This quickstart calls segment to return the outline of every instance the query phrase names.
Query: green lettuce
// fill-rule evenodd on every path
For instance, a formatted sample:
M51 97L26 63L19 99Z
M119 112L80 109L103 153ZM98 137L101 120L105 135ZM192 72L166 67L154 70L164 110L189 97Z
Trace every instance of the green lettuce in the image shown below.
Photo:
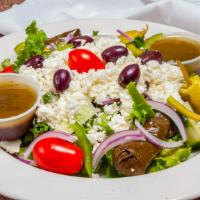
M26 33L27 37L25 40L25 46L24 44L23 50L20 51L14 63L14 70L17 71L18 71L21 65L22 65L29 59L33 56L36 55L44 55L45 53L45 43L47 39L47 37L44 31L37 28L36 21L33 21L26 29Z
M130 115L130 119L132 120L137 119L140 123L144 124L146 121L154 116L154 112L151 106L147 104L144 98L138 91L135 84L132 82L130 82L126 87L131 97L132 97L133 103L132 109Z
M42 97L42 101L43 99L44 104L51 103L53 98L54 94L53 92L49 92L45 93Z
M87 133L84 127L77 123L76 122L73 126L73 128L78 139L78 143L82 150L83 150L84 154L84 164L85 170L90 178L92 176L93 168L93 159L92 150L92 146L86 135Z
M107 152L102 159L98 166L96 170L96 173L98 173L108 178L112 178L121 177L121 176L117 171L114 165L112 157L112 150L108 152Z
M186 160L190 157L191 153L191 148L190 146L186 146L176 149L163 149L160 153L153 161L150 167L148 168L147 173L155 172L169 168L177 165Z
M29 131L24 137L23 135L22 142L23 146L25 146L32 142L34 139L43 133L54 129L51 126L44 122L34 122L33 127L29 129Z
M101 116L101 122L97 125L101 126L101 127L105 132L107 136L111 135L114 131L112 130L108 123L110 121L106 118L109 116L105 113L104 112Z

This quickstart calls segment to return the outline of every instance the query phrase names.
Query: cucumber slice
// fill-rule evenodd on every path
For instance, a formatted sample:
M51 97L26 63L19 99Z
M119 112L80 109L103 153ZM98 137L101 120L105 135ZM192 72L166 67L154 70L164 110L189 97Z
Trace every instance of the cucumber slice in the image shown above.
M200 127L197 122L191 119L188 119L188 126L186 128L187 135L188 137L188 141L187 139L188 144L193 145L198 144L196 143L200 143Z

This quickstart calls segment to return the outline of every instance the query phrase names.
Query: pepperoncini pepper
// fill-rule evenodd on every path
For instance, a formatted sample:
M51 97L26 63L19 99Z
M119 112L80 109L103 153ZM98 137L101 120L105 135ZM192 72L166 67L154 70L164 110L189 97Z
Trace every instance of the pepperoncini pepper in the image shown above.
M147 26L142 30L141 31L135 30L131 30L124 33L127 35L133 40L137 37L144 37L148 30L148 26ZM120 39L122 43L126 44L127 43L131 41L129 40L125 37L123 35L119 35L119 39Z
M122 43L126 44L126 46L133 54L133 55L137 57L141 55L145 51L150 48L151 45L156 41L162 37L163 37L163 34L161 33L153 35L150 37L145 39L145 34L146 34L148 30L148 26L147 26L142 30L140 31L136 30L132 30L125 32L118 30L119 34L120 32L119 38Z
M199 114L200 114L200 92L199 94L200 88L200 77L197 75L192 76L190 77L186 69L183 64L179 61L176 61L177 65L180 68L185 81L185 84L181 87L179 92L181 96L184 101L188 101L192 107L195 112Z
M195 75L191 77L190 78L191 84L189 86L186 84L183 85L179 92L180 92L180 94L184 101L188 101L190 103L196 113L200 114L200 76L196 75Z
M179 112L185 116L196 121L200 121L200 115L196 113L195 113L190 109L189 109L182 104L173 97L171 96L170 95L167 99L167 103L174 108Z

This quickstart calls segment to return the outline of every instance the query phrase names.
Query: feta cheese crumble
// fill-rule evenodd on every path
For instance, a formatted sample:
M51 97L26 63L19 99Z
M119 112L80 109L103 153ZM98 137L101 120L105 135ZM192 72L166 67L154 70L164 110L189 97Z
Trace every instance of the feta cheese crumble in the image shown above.
M128 120L127 121L132 106L132 102L131 98L125 89L120 87L118 83L118 77L123 68L130 64L137 63L140 67L141 75L137 87L140 92L147 95L152 99L163 102L166 102L166 98L170 95L172 95L179 100L181 100L180 96L178 92L181 86L180 82L183 78L179 68L171 64L163 62L151 61L144 65L141 64L140 58L136 58L129 52L127 57L124 56L118 59L116 63L107 63L104 70L99 70L97 71L91 70L87 73L82 73L80 74L75 71L70 70L69 66L65 62L71 49L68 49L64 51L54 51L43 63L43 68L35 69L24 66L21 67L19 73L32 78L40 84L43 94L50 91L55 92L55 89L53 83L53 77L56 70L61 69L66 69L70 72L71 78L70 87L62 93L57 98L53 98L51 103L45 104L41 101L36 113L38 121L45 121L50 124L53 128L69 132L68 126L76 122L76 116L80 114L80 106L93 103L101 105L104 100L111 98L120 98L120 106L116 103L104 106L104 111L110 118L108 124L114 132L129 129L130 126ZM116 45L123 45L117 37L102 36L95 38L94 42L78 47L93 51L100 59L102 51L111 46ZM102 141L106 136L105 132L101 127L93 125L88 131L87 135L92 144L96 144ZM99 113L99 108L95 108L97 113ZM149 81L149 88L145 83Z

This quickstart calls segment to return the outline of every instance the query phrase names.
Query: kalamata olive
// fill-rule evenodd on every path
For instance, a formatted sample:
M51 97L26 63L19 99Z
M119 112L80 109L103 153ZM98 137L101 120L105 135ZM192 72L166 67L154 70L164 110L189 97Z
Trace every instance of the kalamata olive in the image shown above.
M72 38L68 41L68 43L72 43L74 47L82 46L81 45L81 43L84 42L83 44L86 45L84 44L93 42L93 38L89 37L91 36L85 35L81 35L83 36L76 36Z
M56 71L54 75L53 80L54 86L57 92L62 92L67 89L69 88L70 80L71 82L71 77L69 71L64 69L60 69Z
M108 48L103 51L101 55L104 61L107 62L113 62L115 63L119 58L123 56L127 56L128 55L128 51L126 47L119 45L115 45L117 46L113 46Z
M150 50L145 51L141 56L140 55L141 61L142 64L146 64L148 61L153 60L157 60L160 64L162 61L162 56L160 52L158 51Z
M118 82L120 86L125 87L132 81L134 82L138 82L138 81L140 77L140 69L138 64L131 64L127 66L121 71L121 72L118 78Z
M34 55L36 56L32 56L28 61L27 60L25 64L27 65L25 66L32 67L35 69L44 67L43 66L44 57L40 55Z

